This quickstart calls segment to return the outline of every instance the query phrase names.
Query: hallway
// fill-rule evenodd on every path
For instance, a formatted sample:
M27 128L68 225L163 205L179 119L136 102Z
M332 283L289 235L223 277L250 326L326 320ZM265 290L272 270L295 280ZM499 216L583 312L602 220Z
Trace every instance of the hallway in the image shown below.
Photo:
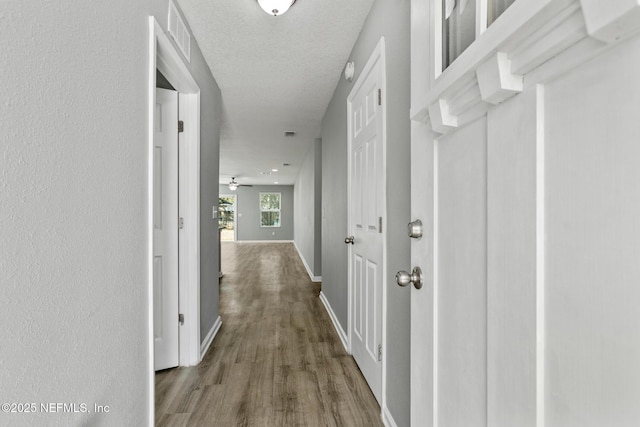
M351 356L346 353L319 298L320 283L311 283L292 243L239 243L223 242L222 247L222 266L224 274L220 286L220 309L223 325L200 365L196 367L170 369L156 374L156 426L239 426L249 425L272 426L380 426L380 408Z

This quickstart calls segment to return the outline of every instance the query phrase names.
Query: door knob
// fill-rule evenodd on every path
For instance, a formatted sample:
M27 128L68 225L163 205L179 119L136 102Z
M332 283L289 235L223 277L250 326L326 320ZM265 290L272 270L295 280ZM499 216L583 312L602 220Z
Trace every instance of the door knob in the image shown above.
M422 221L418 219L408 224L408 233L409 237L417 239L421 238L423 234L423 226Z
M396 275L396 281L399 286L403 287L408 286L411 282L416 289L421 289L423 284L422 273L420 267L415 267L411 273L404 271L399 271Z
M355 240L354 236L348 236L350 237L346 237L344 241L347 244L351 244L353 245Z

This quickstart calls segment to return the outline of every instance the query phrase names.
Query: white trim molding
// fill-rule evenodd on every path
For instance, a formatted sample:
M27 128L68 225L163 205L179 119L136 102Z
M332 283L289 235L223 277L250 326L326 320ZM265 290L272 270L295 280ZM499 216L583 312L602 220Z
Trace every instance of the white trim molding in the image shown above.
M222 325L222 321L219 315L204 340L201 344L200 349L200 359L202 360L209 348Z
M640 27L640 3L636 0L580 0L584 15L587 29L590 36L606 43L611 43L625 38L637 32Z
M294 241L292 240L238 240L231 242L232 241L221 242L224 243L241 243L239 244L246 243L294 243Z
M311 281L314 282L321 282L323 277L319 276L314 276L305 258L299 248L297 244L294 239L293 243L306 270L308 274Z
M384 426L389 427L397 427L397 425L387 406L386 405L382 407L381 412L381 416Z
M534 1L516 1L490 26L444 71L438 72L437 52L439 40L438 25L433 25L431 49L432 63L436 65L430 72L428 89L415 97L411 110L411 119L429 124L434 132L445 134L474 121L487 113L491 106L498 104L537 84L546 82L600 54L614 44L640 31L640 3L636 0L538 0ZM438 24L437 8L432 10L431 21Z
M200 196L199 178L200 174L200 89L172 42L154 17L149 16L149 55L148 72L149 78L148 97L149 113L148 148L148 224L147 229L149 250L148 261L149 277L148 290L150 371L151 403L151 423L153 423L153 406L154 372L153 353L154 349L153 336L153 208L153 149L156 70L160 71L178 91L180 117L187 125L179 138L186 144L179 144L179 168L180 216L184 218L187 225L179 234L179 312L185 315L185 325L181 327L179 338L179 366L197 365L200 361Z
M335 329L347 353L351 355L350 350L348 345L347 334L342 327L328 300L322 290L319 295L320 300L322 301L328 314L331 319Z

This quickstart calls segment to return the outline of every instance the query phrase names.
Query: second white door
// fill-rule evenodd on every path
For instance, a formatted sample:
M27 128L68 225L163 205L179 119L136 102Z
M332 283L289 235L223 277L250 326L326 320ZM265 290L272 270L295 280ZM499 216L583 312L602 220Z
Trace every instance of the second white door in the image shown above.
M384 272L383 258L384 248L383 220L385 209L385 186L383 165L384 147L383 128L384 120L381 89L383 78L383 44L381 41L355 85L348 99L349 129L349 235L354 238L349 253L350 275L349 283L351 300L349 333L352 354L377 400L381 403L382 387L382 343Z
M157 88L156 93L153 166L154 171L153 194L154 205L153 210L153 277L154 365L156 371L179 365L178 280L178 110L178 92Z

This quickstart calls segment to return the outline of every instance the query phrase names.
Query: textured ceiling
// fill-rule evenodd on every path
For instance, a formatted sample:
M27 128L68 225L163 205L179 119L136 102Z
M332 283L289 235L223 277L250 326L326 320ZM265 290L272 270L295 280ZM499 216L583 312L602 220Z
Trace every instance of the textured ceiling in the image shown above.
M222 91L223 105L220 169L220 183L228 183L233 175L240 183L253 184L294 184L299 169L315 138L320 137L321 121L349 55L374 0L298 0L286 14L276 17L265 14L255 0L178 0L209 66ZM297 132L295 137L284 137L283 132L292 130ZM265 176L260 173L277 169L277 173ZM283 167L283 163L291 163L290 167Z

